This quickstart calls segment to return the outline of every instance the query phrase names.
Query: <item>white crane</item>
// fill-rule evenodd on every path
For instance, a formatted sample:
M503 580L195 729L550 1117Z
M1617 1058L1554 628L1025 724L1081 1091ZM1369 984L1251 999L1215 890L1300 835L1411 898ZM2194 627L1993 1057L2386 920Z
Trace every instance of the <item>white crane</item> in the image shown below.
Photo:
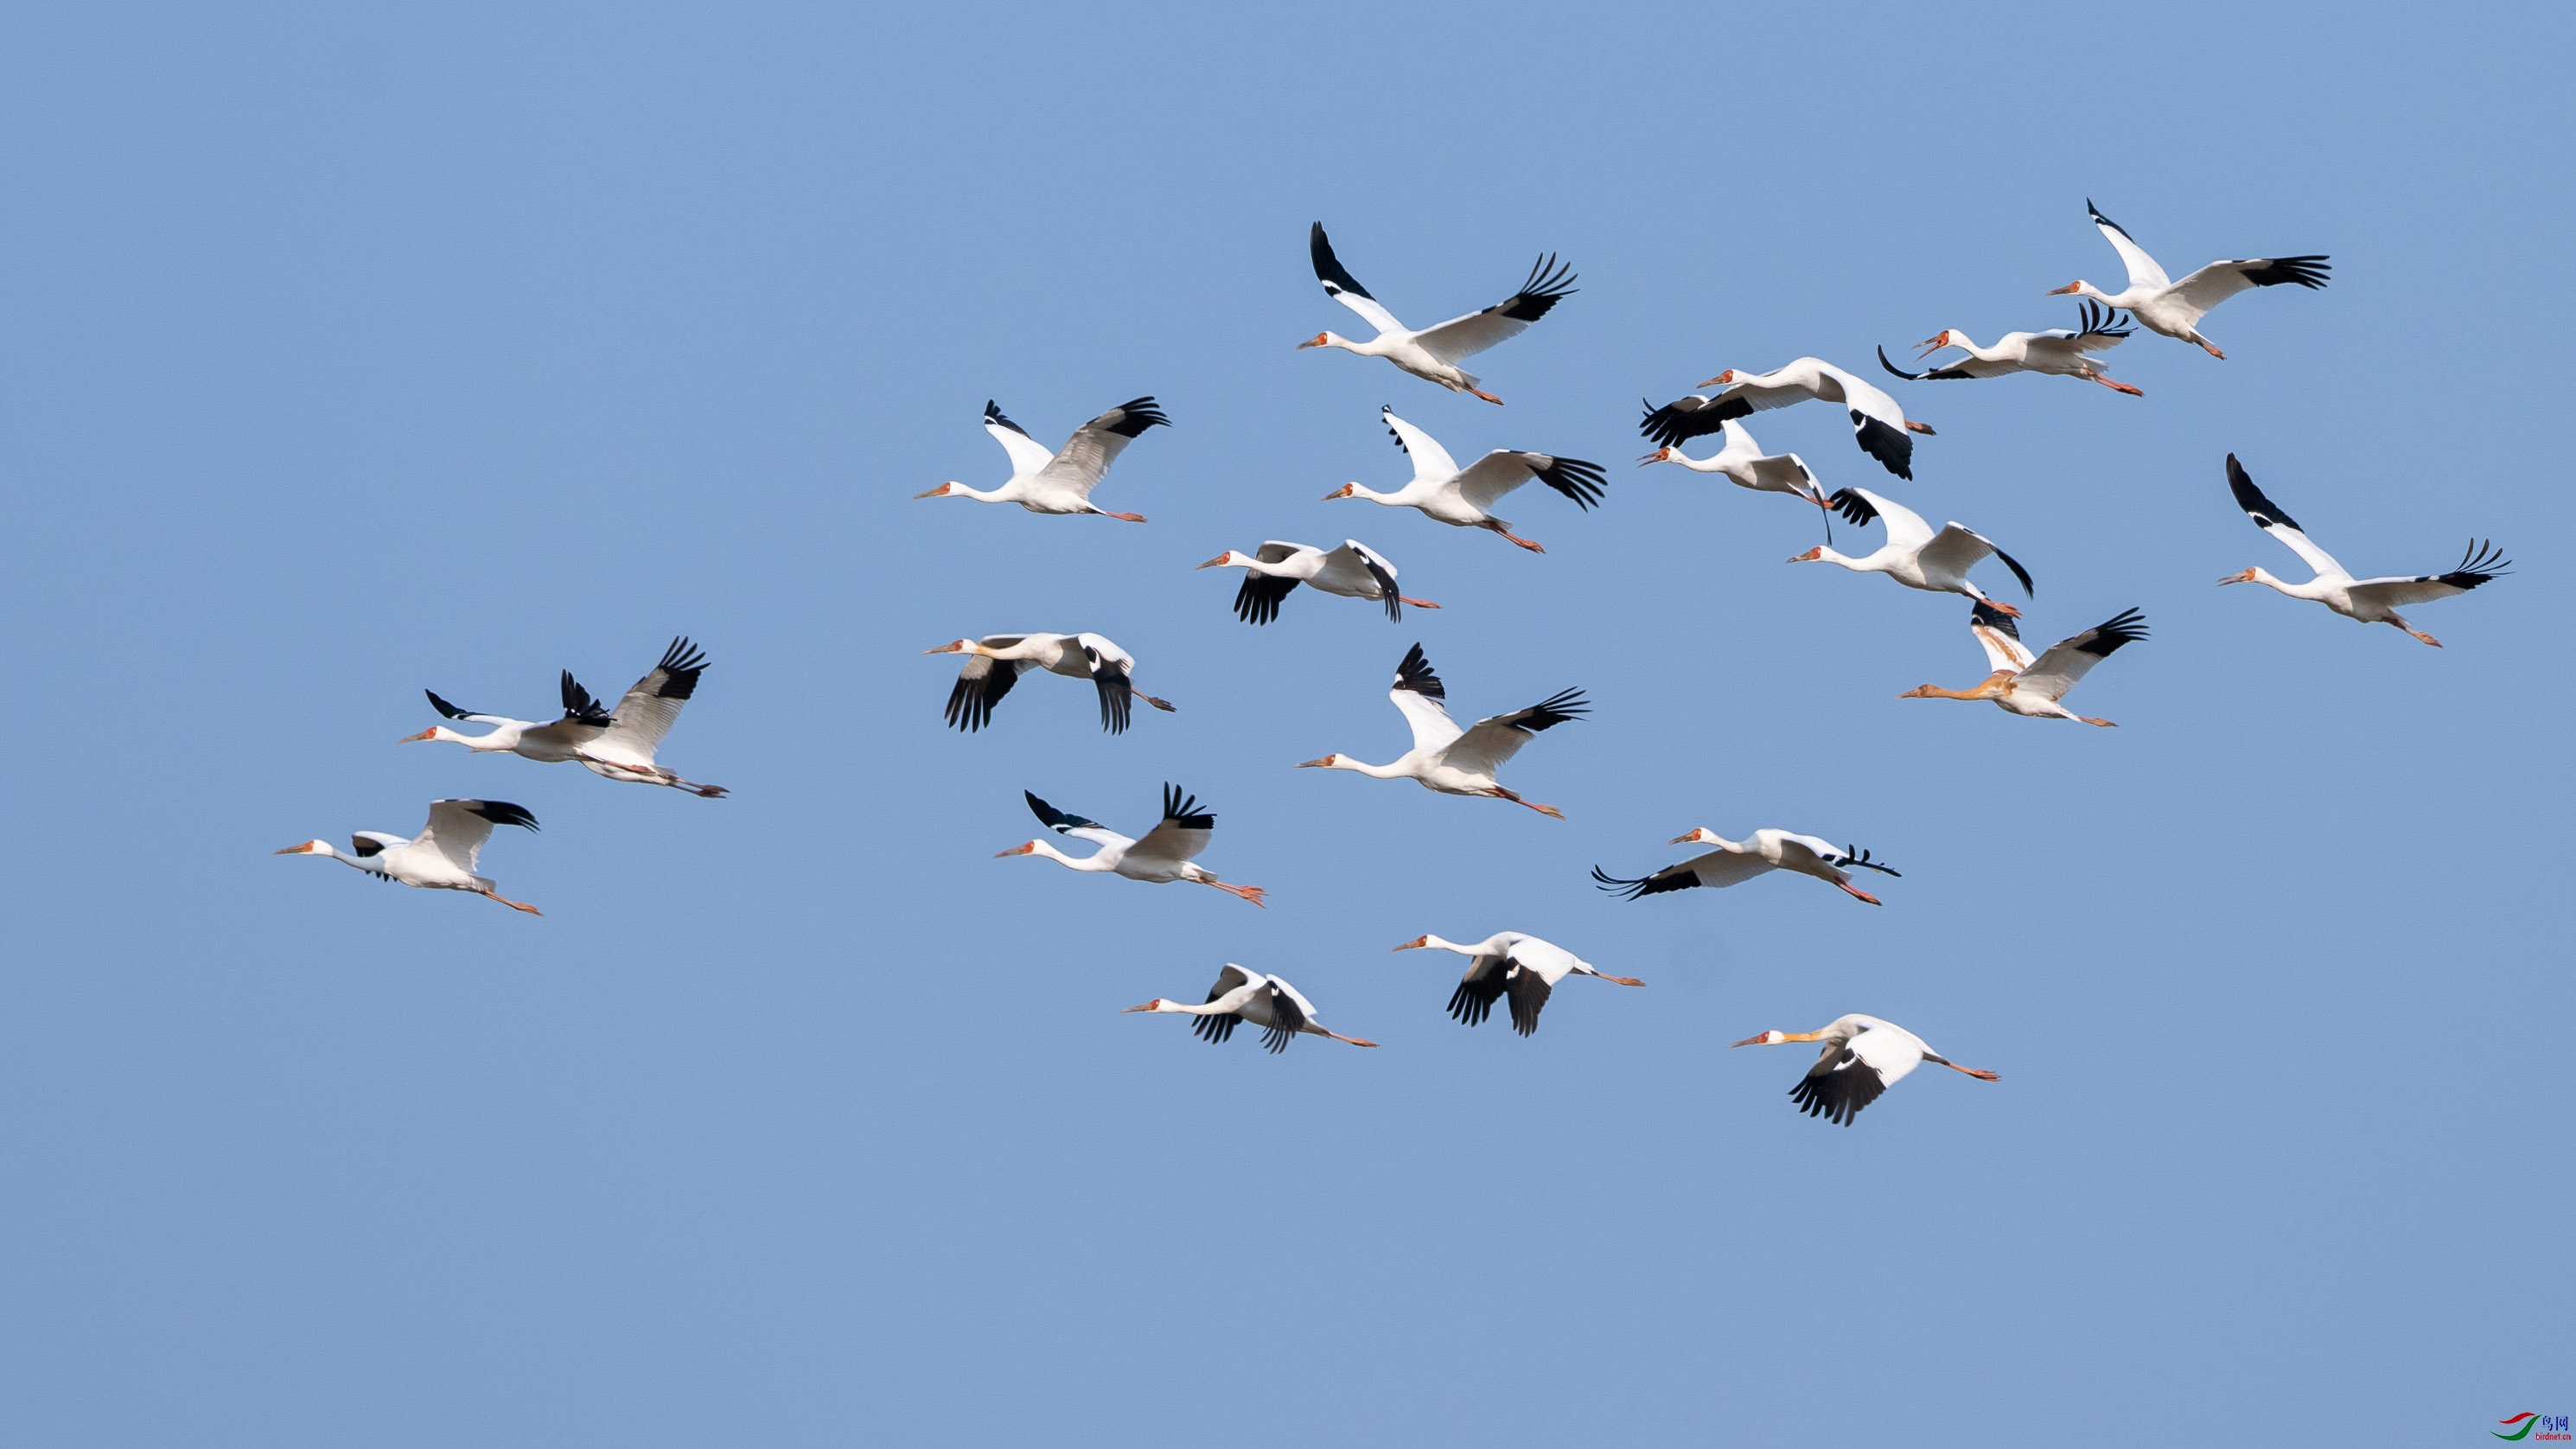
M1263 1044L1270 1053L1279 1053L1298 1034L1315 1034L1362 1047L1377 1047L1374 1041L1338 1034L1319 1024L1313 1004L1283 978L1226 963L1203 1004L1191 1005L1159 997L1137 1006L1125 1008L1122 1013L1144 1012L1195 1016L1193 1034L1213 1044L1228 1041L1237 1024L1248 1022L1264 1031Z
M576 761L594 773L616 781L672 787L706 798L723 798L727 788L689 782L654 761L658 747L693 694L708 661L690 640L682 636L671 643L661 660L624 695L612 717L568 671L561 673L560 690L564 717L545 724L461 710L433 692L424 691L435 709L452 720L491 724L497 728L478 737L436 726L397 742L455 742L475 752L509 752L543 763Z
M2120 326L2120 315L2088 300L2084 303L2080 328L2006 333L1991 347L1979 347L1963 330L1946 329L1920 345L1925 354L1947 348L1960 348L1967 356L1916 374L1897 369L1880 348L1879 358L1886 371L1906 380L1949 380L2000 377L2016 372L2031 372L2080 378L2128 395L2143 396L2141 389L2109 378L2090 354L2117 346L2134 330Z
M1695 472L1724 476L1741 488L1791 495L1830 511L1830 503L1809 468L1797 454L1765 455L1747 430L1732 419L1721 422L1722 448L1708 459L1691 458L1677 446L1666 445L1638 460L1641 467L1657 463L1672 463Z
M1058 834L1095 843L1101 848L1089 857L1075 858L1040 839L997 853L995 858L1029 855L1045 856L1074 871L1111 873L1149 883L1190 882L1209 886L1263 907L1266 893L1261 887L1226 883L1192 861L1211 841L1216 818L1176 786L1164 784L1163 817L1142 839L1129 839L1091 820L1059 811L1031 793L1023 791L1028 805L1040 821Z
M1900 878L1901 872L1873 860L1868 850L1853 847L1837 850L1826 839L1761 828L1745 841L1731 841L1702 826L1667 843L1672 844L1709 844L1717 849L1633 880L1610 877L1596 865L1591 872L1600 888L1626 900L1693 887L1727 888L1773 870L1787 870L1827 881L1865 904L1882 905L1881 900L1855 886L1845 868L1863 868Z
M1415 469L1412 480L1396 492L1380 493L1353 482L1326 496L1324 502L1355 497L1389 506L1412 507L1433 520L1455 526L1485 528L1532 552L1546 552L1540 544L1512 533L1510 523L1490 513L1492 505L1534 477L1587 511L1604 496L1605 476L1597 463L1533 452L1495 449L1463 471L1436 439L1382 407L1382 418Z
M1342 266L1335 255L1320 221L1310 231L1310 253L1316 275L1327 294L1353 311L1376 330L1374 338L1359 342L1326 330L1297 347L1335 347L1366 356L1385 358L1402 370L1457 392L1467 392L1496 405L1503 400L1481 390L1478 378L1460 368L1457 363L1519 334L1573 291L1574 275L1551 254L1538 260L1520 290L1499 304L1417 331L1405 327Z
M1166 701L1134 690L1132 676L1136 661L1131 654L1104 636L1090 633L1069 634L1032 633L984 636L980 641L961 639L924 651L925 655L957 653L969 656L953 686L945 710L946 723L964 732L976 732L990 722L992 711L1023 674L1038 669L1091 682L1097 689L1102 727L1111 734L1123 733L1130 724L1134 699L1169 713L1175 708Z
M2036 657L2022 644L2015 620L1985 602L1973 603L1971 630L1989 658L1992 671L1986 679L1962 692L1927 683L1898 697L1989 700L2008 712L2031 718L2073 720L2100 727L2114 727L2113 721L2076 714L2062 705L2062 699L2099 661L2128 643L2148 637L2140 611L2131 608L2098 625L2058 642Z
M2082 279L2051 291L2048 295L2076 295L2128 310L2135 319L2155 332L2200 346L2215 358L2224 360L2225 354L2197 330L2198 321L2219 303L2247 289L2293 283L2312 289L2323 289L2330 267L2325 255L2214 261L2175 283L2125 231L2099 212L2087 199L2088 214L2120 256L2128 273L2128 285L2120 293L2105 293Z
M1640 430L1649 440L1669 447L1720 430L1723 422L1813 399L1843 405L1853 423L1857 445L1897 477L1911 479L1912 433L1934 435L1931 426L1907 419L1894 397L1856 375L1810 355L1768 373L1756 374L1730 369L1698 385L1703 389L1718 388L1720 392L1695 394L1657 408L1649 406Z
M2236 501L2256 524L2299 555L2315 571L2312 580L2292 584L2256 566L2218 581L2222 585L2258 582L2291 597L2320 602L2337 613L2364 623L2386 623L2433 647L2441 647L2437 638L2413 628L2395 609L2461 594L2505 574L2510 564L2489 541L2472 540L2458 568L2440 575L2355 579L2338 561L2312 542L2289 515L2259 490L2231 452L2226 461L2230 485Z
M1642 980L1603 972L1559 946L1525 933L1504 931L1472 944L1455 943L1434 935L1424 935L1391 950L1442 949L1472 958L1447 1006L1452 1018L1471 1028L1487 1020L1496 1001L1508 996L1511 1027L1525 1037L1535 1032L1540 1013L1556 985L1570 974L1591 976L1623 986L1641 987Z
M536 818L522 806L508 802L467 799L443 799L432 802L428 822L413 839L369 830L352 836L353 853L343 854L319 838L273 852L327 857L380 878L416 888L454 890L482 895L526 914L542 915L536 907L499 896L497 882L475 874L479 852L497 823L538 830Z
M1032 512L1044 514L1090 514L1139 523L1147 521L1142 515L1098 509L1090 500L1090 494L1128 444L1150 427L1170 424L1151 395L1130 400L1102 414L1075 432L1060 451L1049 452L988 400L983 425L1007 452L1013 468L1010 478L996 490L980 491L953 480L914 497L962 497L989 503L1015 503Z
M1414 747L1387 765L1371 765L1337 753L1301 763L1296 767L1348 770L1379 779L1409 778L1434 792L1504 799L1561 820L1565 817L1557 808L1529 801L1498 783L1494 775L1537 733L1584 714L1589 707L1579 689L1566 689L1533 706L1482 720L1462 732L1442 705L1446 690L1417 642L1400 663L1390 697L1411 727Z
M2000 1080L1995 1072L1960 1066L1932 1050L1921 1038L1887 1021L1864 1015L1850 1013L1814 1032L1788 1033L1774 1029L1732 1044L1736 1047L1801 1042L1824 1042L1819 1058L1789 1095L1805 1114L1848 1126L1856 1114L1924 1061L1944 1066L1984 1081Z
M1968 570L1991 553L2004 564L2030 596L2034 591L2028 571L1989 540L1958 523L1950 522L1936 535L1922 517L1884 497L1865 490L1847 487L1832 494L1832 501L1855 526L1878 520L1884 523L1888 540L1876 551L1861 557L1846 556L1824 545L1789 559L1788 563L1824 561L1853 571L1883 573L1906 587L1924 591L1956 593L1984 602L2007 616L2018 616L2018 607L1992 600L1967 577Z
M1341 547L1328 551L1309 544L1274 540L1264 542L1255 556L1229 550L1195 568L1242 567L1247 571L1233 604L1237 618L1248 624L1265 625L1276 619L1281 604L1301 583L1326 593L1383 603L1391 622L1400 622L1402 605L1439 609L1438 603L1399 594L1396 583L1398 569L1388 558L1356 540L1346 539Z

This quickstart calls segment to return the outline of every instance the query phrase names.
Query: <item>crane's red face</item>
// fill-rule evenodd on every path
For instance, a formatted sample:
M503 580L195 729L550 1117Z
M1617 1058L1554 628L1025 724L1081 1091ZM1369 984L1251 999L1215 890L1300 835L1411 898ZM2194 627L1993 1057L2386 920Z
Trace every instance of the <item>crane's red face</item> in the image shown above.
M1731 1044L1731 1048L1759 1044L1773 1044L1786 1040L1785 1034L1774 1029Z
M1319 767L1324 768L1334 767L1339 760L1338 754L1328 754L1327 756L1314 760L1299 763L1296 767L1301 768Z
M2084 281L2079 280L2050 291L2044 295L2062 295L2073 294L2086 285Z
M992 858L1002 858L1033 854L1037 851L1038 844L1035 840L998 853Z
M1429 937L1425 935L1392 948L1392 951L1427 948L1429 944Z
M275 851L272 854L328 854L331 848L326 842L316 839Z
M1330 494L1324 496L1323 501L1332 501L1353 496L1358 485L1354 482L1346 484L1341 488Z
M975 647L973 641L962 639L923 651L925 655L953 652L962 653L972 653Z
M1156 998L1142 1004L1122 1009L1121 1014L1155 1011L1166 1004L1165 999L1161 998Z
M1703 388L1710 387L1731 385L1738 376L1738 371L1734 369L1729 369L1710 379L1698 385Z
M952 481L944 483L934 488L912 496L916 499L947 496L960 485Z
M1821 545L1786 561L1788 562L1821 561L1823 554L1823 549Z
M1652 453L1641 458L1637 461L1640 467L1669 460L1673 455L1673 449L1669 447L1663 447Z
M2222 579L2218 582L2220 586L2255 581L2257 569L2250 567L2239 573Z
M438 732L438 727L433 727L418 733L403 737L395 742L403 743L429 741L434 740Z
M1325 346L1329 344L1331 337L1330 332L1318 333L1314 338L1298 343L1296 350L1302 350L1308 348Z
M1217 557L1194 567L1197 570L1227 565L1235 560L1238 556L1230 550Z

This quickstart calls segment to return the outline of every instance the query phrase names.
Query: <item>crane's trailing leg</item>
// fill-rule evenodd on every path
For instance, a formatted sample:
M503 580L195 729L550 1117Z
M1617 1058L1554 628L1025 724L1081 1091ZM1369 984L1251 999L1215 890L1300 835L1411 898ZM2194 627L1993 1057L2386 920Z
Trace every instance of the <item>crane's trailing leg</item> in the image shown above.
M532 905L506 899L493 892L480 892L499 903L521 912L542 917L542 912Z
M1534 541L1520 537L1511 533L1506 526L1498 522L1490 522L1484 525L1514 544L1530 551L1543 554L1545 550L1542 545Z
M1144 523L1148 520L1140 514L1125 512L1114 512L1102 510L1098 515L1122 521Z
M1559 820L1566 819L1561 811L1552 806L1528 801L1507 788L1496 786L1492 792L1494 797L1507 800Z
M2095 717L2075 716L2080 722L2099 727L2117 727L2115 722Z
M1504 400L1476 388L1470 387L1467 391L1483 400L1496 405L1502 405Z
M1266 891L1260 887L1227 883L1211 878L1205 878L1199 882L1235 896L1257 906L1266 907Z
M1874 906L1884 905L1878 898L1846 882L1836 882L1839 888L1861 901Z
M2225 354L2218 347L2204 339L2195 339L2204 350L2218 360L2225 360Z
M2116 391L2133 396L2143 396L2142 390L2134 386L2119 382L2097 373L2085 374L2092 380Z
M1440 605L1431 601L1398 595L1399 602L1405 605L1419 608L1440 609Z

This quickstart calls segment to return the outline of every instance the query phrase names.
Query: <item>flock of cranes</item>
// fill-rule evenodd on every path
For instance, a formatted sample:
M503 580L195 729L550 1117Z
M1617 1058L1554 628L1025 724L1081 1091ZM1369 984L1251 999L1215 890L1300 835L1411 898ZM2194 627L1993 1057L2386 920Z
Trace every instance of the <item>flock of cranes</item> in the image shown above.
M1689 396L1646 409L1639 431L1657 448L1638 464L1668 463L1818 507L1828 542L1789 559L1884 575L1908 589L1964 596L1989 675L1962 690L1927 683L1898 697L1987 701L2019 717L2112 726L2063 703L2095 665L2148 633L2133 607L2035 653L2021 639L2020 610L1970 577L1990 558L2032 597L2032 574L1985 535L1953 521L1938 529L1894 499L1855 485L1829 491L1798 454L1766 454L1741 421L1754 413L1818 400L1843 409L1859 450L1897 480L1912 480L1916 438L1936 435L1878 384L1817 357L1801 357L1768 372L1722 371ZM2077 328L2005 334L1989 347L1950 327L1919 346L1960 355L1907 373L1879 353L1883 371L1907 382L1994 378L2020 372L2072 377L2137 397L2142 390L2107 376L2098 358L2141 327L2226 356L2198 327L2219 302L2254 287L2326 285L2325 256L2218 260L2174 283L2143 249L2088 202L2088 213L2127 267L2128 286L2111 294L2081 280L2048 294L2081 298ZM404 741L444 741L717 799L725 790L683 779L655 757L707 663L684 637L610 710L563 672L560 719L538 721L467 711L428 693L441 717L489 728L477 735L436 724ZM1389 697L1411 732L1410 749L1384 765L1333 752L1297 766L1411 781L1434 793L1504 800L1562 821L1565 813L1504 786L1499 773L1538 735L1586 716L1588 699L1574 688L1462 727L1448 714L1445 685L1419 642L1398 663ZM1523 332L1574 293L1575 274L1551 253L1501 302L1418 331L1405 326L1346 269L1319 222L1309 233L1310 260L1322 289L1374 329L1366 340L1324 331L1297 345L1381 358L1407 374L1499 404L1461 363ZM1608 483L1601 465L1553 452L1496 448L1462 466L1430 432L1383 407L1379 418L1411 465L1412 478L1386 492L1352 481L1327 496L1411 509L1442 525L1484 529L1532 553L1545 550L1494 509L1533 479L1585 512L1604 502ZM1137 700L1165 713L1176 707L1137 688L1137 657L1098 633L1022 633L963 638L924 652L965 656L944 710L949 727L979 732L1022 676L1036 670L1092 683L1104 732L1127 732ZM1009 458L1010 476L990 490L950 481L916 495L1016 504L1033 513L1146 520L1095 505L1092 495L1131 442L1170 421L1152 395L1104 411L1051 451L988 401L981 422ZM2486 584L2506 562L2483 540L2444 574L2357 579L2310 539L2230 455L2225 470L2236 504L2312 568L2303 584L2252 567L2219 582L2253 582L2437 645L2396 611ZM1028 808L1051 835L1095 847L1079 857L1037 837L998 856L1040 856L1075 872L1206 886L1263 907L1264 889L1225 881L1196 861L1213 843L1216 817L1180 786L1165 784L1160 819L1133 839L1023 791ZM1863 847L1767 827L1734 841L1701 827L1669 842L1707 850L1633 879L1592 868L1598 888L1628 901L1695 887L1728 888L1776 871L1812 877L1872 907L1882 904L1853 873L1902 878ZM477 894L534 915L475 871L495 825L538 828L529 810L504 800L437 800L417 837L359 831L348 854L317 838L277 853L326 856L390 882ZM1197 568L1244 570L1232 610L1246 625L1271 625L1298 587L1381 606L1391 622L1439 604L1400 592L1398 566L1376 547L1348 538L1337 547L1271 540L1249 553L1229 549ZM1927 1061L1991 1082L1996 1073L1955 1065L1901 1026L1853 1013L1811 1032L1766 1031L1735 1046L1821 1042L1820 1054L1790 1094L1800 1111L1842 1124ZM1527 933L1503 931L1469 944L1424 934L1393 949L1439 949L1469 958L1447 1005L1454 1021L1476 1027L1503 1001L1514 1032L1530 1036L1556 986L1574 975L1642 987ZM1375 1047L1322 1026L1314 1003L1283 978L1228 962L1199 1003L1158 997L1126 1011L1193 1016L1198 1037L1217 1044L1249 1022L1274 1054L1302 1034ZM1835 515L1853 527L1882 526L1882 546L1858 556L1831 547ZM1713 435L1718 452L1693 458L1684 445Z

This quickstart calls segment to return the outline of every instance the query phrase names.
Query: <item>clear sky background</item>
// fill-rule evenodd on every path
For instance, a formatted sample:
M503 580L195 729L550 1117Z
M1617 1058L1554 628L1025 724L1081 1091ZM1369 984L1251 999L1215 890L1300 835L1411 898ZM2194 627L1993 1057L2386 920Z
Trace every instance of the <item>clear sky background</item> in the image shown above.
M0 1439L46 1445L2055 1443L2470 1443L2515 1411L2571 1412L2571 1189L2564 335L2569 23L2552 7L2092 9L1484 6L1207 9L94 6L10 12L0 58L0 460L7 486L9 956L0 986ZM2210 319L2228 362L2143 331L2107 359L2143 400L2057 378L1897 387L1938 430L1899 484L1818 405L1756 419L1764 445L1993 536L2035 572L2034 643L2141 605L2153 630L2074 696L2109 732L1894 696L1984 672L1956 602L1787 558L1820 538L1798 505L1633 459L1637 411L1721 370L2069 322L2063 282L2120 283L2088 195L2178 274L2215 257L2330 252L2332 288L2249 293ZM617 692L684 632L714 661L662 756L722 802L395 738L435 723L419 693L542 715L560 667ZM1506 778L1569 819L1290 765L1404 748L1386 681L1419 638L1469 718L1584 686L1596 712L1533 743ZM1500 299L1547 249L1579 269L1581 293L1478 365L1501 409L1297 340L1355 321L1312 281L1304 237L1322 218L1357 276L1417 326ZM1510 445L1609 464L1608 503L1589 515L1534 487L1504 510L1547 554L1323 493L1407 476L1375 416L1387 402L1465 455ZM2226 452L2358 572L2433 572L2492 535L2516 573L2415 615L2444 651L2219 577L2295 563L2229 501ZM1179 710L1105 737L1084 686L1032 678L979 737L943 730L948 638L1032 629L1108 633ZM1044 440L1142 392L1170 411L1100 489L1147 527L910 497L1007 471L977 417L989 396ZM1130 830L1169 779L1220 814L1207 864L1272 907L990 857L1034 833L1021 790ZM417 828L434 796L525 803L484 866L542 920L268 853L305 837ZM1616 903L1585 878L1663 866L1695 825L1857 841L1903 870L1876 911L1800 878ZM1723 1049L1856 1010L1889 1017L2001 1082L1918 1073L1844 1130L1793 1112L1807 1048ZM1444 1018L1459 960L1387 947L1515 928L1651 985L1567 984L1533 1040ZM1237 576L1189 566L1270 537L1375 544L1438 614L1298 594L1267 630L1229 616ZM1202 992L1224 960L1285 973L1372 1053L1309 1037L1278 1058L1119 1007Z

